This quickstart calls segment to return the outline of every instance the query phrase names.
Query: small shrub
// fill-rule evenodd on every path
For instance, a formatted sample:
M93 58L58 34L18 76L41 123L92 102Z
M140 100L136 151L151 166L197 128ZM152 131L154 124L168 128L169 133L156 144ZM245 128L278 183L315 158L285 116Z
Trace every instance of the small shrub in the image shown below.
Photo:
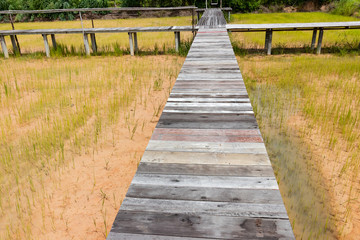
M335 8L332 12L333 14L349 16L355 15L356 13L360 11L360 0L340 0L335 4Z

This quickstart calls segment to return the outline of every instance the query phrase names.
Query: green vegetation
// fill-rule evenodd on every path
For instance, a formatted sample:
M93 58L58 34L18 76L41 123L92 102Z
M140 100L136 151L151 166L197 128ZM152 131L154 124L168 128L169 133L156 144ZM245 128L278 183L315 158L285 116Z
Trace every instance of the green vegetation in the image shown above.
M232 23L238 24L253 23L284 23L307 22L312 22L357 21L358 19L351 17L335 15L318 12L314 13L284 13L262 14L236 14L232 15ZM273 32L273 54L294 53L310 53L312 35L312 31L296 31L292 32ZM359 54L360 30L342 30L340 31L325 31L324 34L322 52L325 53L327 52L336 53L343 55L352 51L355 54ZM254 52L259 53L263 53L265 41L265 32L253 33L235 33L235 32L230 35L235 52L239 55L242 55Z
M339 0L339 1L335 3L335 8L332 12L335 14L349 16L353 16L360 17L360 0Z

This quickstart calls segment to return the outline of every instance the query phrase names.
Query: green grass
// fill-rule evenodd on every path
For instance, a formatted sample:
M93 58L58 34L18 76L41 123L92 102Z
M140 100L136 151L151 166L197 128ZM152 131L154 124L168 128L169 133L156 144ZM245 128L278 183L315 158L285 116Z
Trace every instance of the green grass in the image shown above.
M261 14L234 14L232 17L232 24L244 24L251 23L255 24L268 23L291 23L314 22L329 22L358 21L359 19L352 17L342 16L317 12L312 13L283 13ZM350 51L354 51L358 54L360 39L360 30L340 30L332 31L324 31L323 46L323 52L334 52L344 54ZM296 31L292 32L273 32L273 53L278 54L287 53L286 48L292 48L291 53L299 53L310 52L310 48L312 36L312 31ZM258 53L262 53L265 42L265 34L263 31L258 33L232 33L231 38L234 47L238 54L245 54L249 53L249 49L256 49Z
M359 12L360 8L360 1L358 0L340 0L335 3L335 9L331 12L338 15L341 15L350 16L354 15L358 17L360 16Z
M360 88L357 84L360 80L360 58L351 56L274 56L270 57L243 57L238 59L257 119L267 147L280 187L297 239L331 239L346 235L346 229L356 214L356 207L359 203L358 194L353 189L359 188L360 142ZM335 195L337 191L342 191L344 195Z

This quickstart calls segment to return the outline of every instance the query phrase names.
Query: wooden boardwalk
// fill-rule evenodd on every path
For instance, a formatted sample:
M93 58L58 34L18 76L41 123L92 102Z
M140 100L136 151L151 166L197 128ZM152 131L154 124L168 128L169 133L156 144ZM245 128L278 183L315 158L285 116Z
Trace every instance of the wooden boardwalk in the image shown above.
M253 111L225 26L217 28L200 28L194 41L159 121L140 163L139 167L107 239L157 239L161 240L192 239L294 239L292 229L278 187ZM213 23L222 21L209 21Z

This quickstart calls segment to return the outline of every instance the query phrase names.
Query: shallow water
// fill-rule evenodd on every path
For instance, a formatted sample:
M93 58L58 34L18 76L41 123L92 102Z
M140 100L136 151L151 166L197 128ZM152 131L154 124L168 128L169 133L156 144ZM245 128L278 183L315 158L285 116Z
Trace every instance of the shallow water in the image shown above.
M333 224L331 210L327 203L330 203L328 194L323 184L323 180L312 163L311 155L306 145L299 136L299 132L292 129L287 124L291 117L297 114L300 107L300 90L294 89L279 88L270 84L258 84L251 82L244 77L250 97L259 125L280 189L294 232L296 239L336 239L335 228Z

